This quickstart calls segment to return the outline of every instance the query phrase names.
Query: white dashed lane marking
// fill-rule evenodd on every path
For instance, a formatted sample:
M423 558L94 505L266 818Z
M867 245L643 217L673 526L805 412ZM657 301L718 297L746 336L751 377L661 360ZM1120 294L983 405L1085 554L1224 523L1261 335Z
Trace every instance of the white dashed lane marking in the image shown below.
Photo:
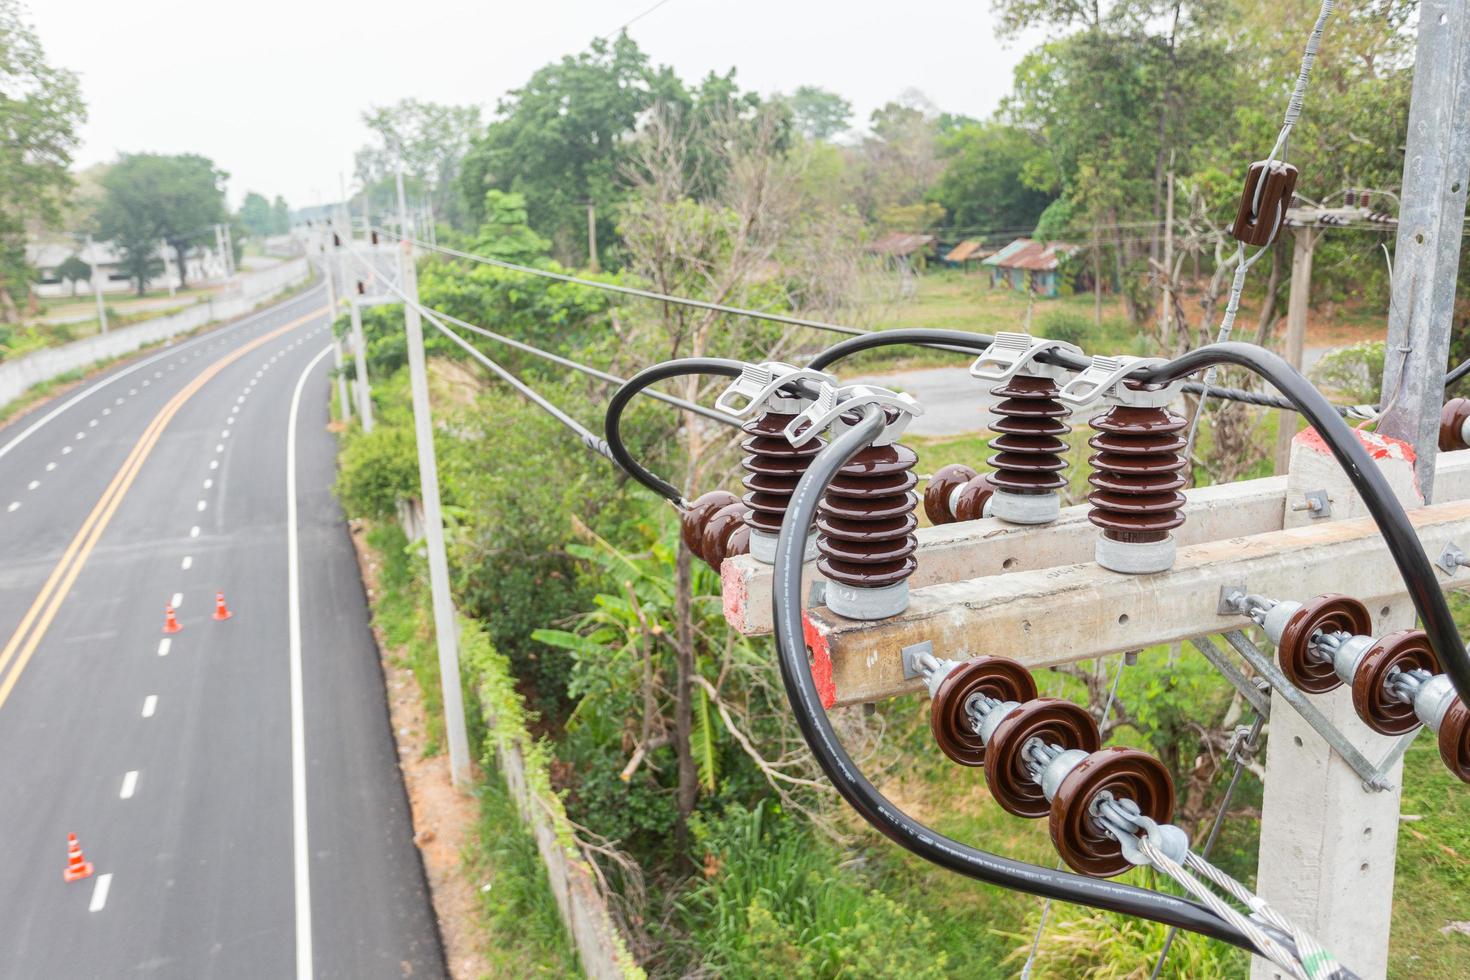
M151 694L145 697L142 708L141 715L144 719L153 717L156 710L157 702L157 696Z
M124 775L120 789L119 798L123 800L131 799L135 792L138 779L138 771L128 771Z
M207 502L201 499L196 503L197 510L201 512L205 510L207 506Z
M161 638L157 652L158 656L163 657L168 655L171 645L171 638L166 637L162 639Z
M7 510L9 512L13 512L17 510L21 505L19 501L13 501L8 505Z
M97 877L94 891L89 904L89 912L97 912L103 910L106 904L113 875L112 873L103 873Z
M39 480L32 480L28 485L27 490L34 490L41 485Z
M192 565L192 556L184 556L181 562L181 570L189 570Z
M173 594L171 603L175 610L179 609L181 607L183 599L182 593L177 592Z
M200 533L200 527L196 525L191 528L190 533L190 538L198 538Z
M53 471L56 467L57 464L53 461L47 463L45 468L47 472Z

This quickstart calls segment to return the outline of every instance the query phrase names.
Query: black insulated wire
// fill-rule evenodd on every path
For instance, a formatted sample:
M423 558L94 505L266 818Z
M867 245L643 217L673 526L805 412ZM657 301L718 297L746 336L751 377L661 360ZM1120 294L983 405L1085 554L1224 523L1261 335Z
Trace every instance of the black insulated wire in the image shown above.
M675 377L695 375L715 375L733 378L739 377L744 367L743 362L721 358L684 358L669 361L647 368L634 375L614 393L607 407L604 428L607 446L614 462L635 480L680 508L685 504L682 493L674 486L651 472L637 461L628 450L621 435L620 427L622 414L633 397L652 384Z
M1249 939L1199 904L1176 897L1128 885L1089 878L995 855L950 839L901 811L869 782L840 743L823 708L808 663L802 623L801 574L806 529L814 518L819 500L838 471L873 440L886 422L879 408L869 406L860 422L836 438L816 457L796 487L777 542L772 596L779 667L787 696L805 741L829 780L859 815L898 845L948 870L991 884L1062 901L1073 902L1180 927L1257 952Z

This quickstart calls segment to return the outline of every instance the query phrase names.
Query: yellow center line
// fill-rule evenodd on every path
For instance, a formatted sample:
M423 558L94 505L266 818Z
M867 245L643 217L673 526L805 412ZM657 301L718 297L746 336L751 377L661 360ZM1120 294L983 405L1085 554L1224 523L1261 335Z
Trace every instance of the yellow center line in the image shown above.
M144 431L63 554L21 622L0 653L0 674L4 673L11 659L16 658L0 685L0 708L4 704L107 526L169 422L200 389L229 365L253 350L327 312L324 308L307 314L253 340L210 364L163 406Z

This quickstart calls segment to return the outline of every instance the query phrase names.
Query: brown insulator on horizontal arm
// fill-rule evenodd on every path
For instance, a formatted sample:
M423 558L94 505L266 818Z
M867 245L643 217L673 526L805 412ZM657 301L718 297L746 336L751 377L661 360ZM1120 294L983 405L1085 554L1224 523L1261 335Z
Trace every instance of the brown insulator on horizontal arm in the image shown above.
M1323 693L1336 689L1344 682L1338 675L1331 657L1322 657L1310 647L1314 638L1323 634L1342 633L1365 636L1371 633L1371 616L1364 604L1358 600L1341 594L1325 594L1303 603L1290 617L1281 631L1278 646L1278 660L1283 672L1293 685L1308 693Z
M774 560L775 544L796 486L813 459L826 446L823 440L815 438L798 447L793 447L783 432L797 415L774 411L769 411L741 425L748 437L740 444L747 454L740 465L747 472L742 481L747 491L743 499L747 511L744 518L751 531L751 554L758 559L769 563Z
M925 513L931 524L936 525L974 520L987 516L988 504L993 498L995 488L988 473L980 474L967 465L957 463L943 466L930 477L923 498Z
M1085 709L1071 701L1053 698L1036 698L1022 704L1008 714L991 735L985 751L985 768L988 788L1002 808L1017 816L1036 818L1048 815L1050 805L1042 786L1031 777L1025 754L1027 744L1033 740L1065 750L1097 751L1101 741L1097 723Z
M918 456L908 447L896 443L865 448L844 465L828 487L818 507L817 528L818 569L828 580L825 603L837 614L857 619L879 619L899 613L907 604L907 580L918 565L914 557L917 496L912 492L917 480L912 470Z
M1146 573L1166 570L1174 564L1175 544L1170 531L1184 523L1182 508L1186 499L1180 489L1187 483L1187 460L1181 455L1186 445L1186 419L1167 408L1118 405L1090 420L1097 433L1088 443L1096 451L1090 458L1093 469L1088 482L1094 489L1087 498L1092 506L1088 520L1103 530L1095 551L1098 563L1112 570L1127 573Z
M994 470L989 479L996 492L991 508L995 517L1017 524L1044 524L1056 519L1061 507L1057 491L1066 485L1064 453L1069 449L1063 438L1072 428L1063 420L1070 411L1056 398L1059 388L1050 378L1017 374L990 391L1000 399L991 410L996 419L989 427L999 435L990 441L990 449L997 451L987 460Z
M1391 695L1388 681L1394 673L1421 670L1431 675L1440 673L1439 661L1422 629L1398 630L1376 638L1356 665L1351 682L1352 699L1356 711L1365 724L1380 734L1392 736L1405 734L1421 724L1412 705Z
M719 572L724 559L733 555L746 553L749 545L749 529L745 523L746 506L731 492L715 489L696 498L681 515L681 535L684 543L692 553Z
M1001 702L1025 703L1038 697L1033 675L1018 662L1007 658L982 656L962 662L949 670L932 696L930 717L931 731L938 745L947 757L958 764L974 767L983 766L985 758L985 741L976 729L970 707L971 700L978 697Z

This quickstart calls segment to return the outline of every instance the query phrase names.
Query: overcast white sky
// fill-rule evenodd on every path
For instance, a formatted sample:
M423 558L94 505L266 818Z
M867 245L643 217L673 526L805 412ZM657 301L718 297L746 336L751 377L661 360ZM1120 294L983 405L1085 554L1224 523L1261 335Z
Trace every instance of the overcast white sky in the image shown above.
M575 51L653 6L656 0L549 0L538 3L456 2L452 0L263 0L227 5L188 0L26 0L49 60L78 72L89 112L79 166L112 159L119 151L199 152L230 173L230 199L236 204L247 190L284 195L293 207L338 199L339 173L350 182L353 151L367 139L359 117L364 108L408 97L492 107L505 90L522 84L537 67ZM984 116L1009 89L1013 66L1034 40L1003 46L995 39L987 0L940 0L920 7L886 0L740 0L668 0L629 29L654 62L670 64L687 81L735 66L742 86L769 93L815 83L851 100L857 120L909 87L918 88L944 110Z

